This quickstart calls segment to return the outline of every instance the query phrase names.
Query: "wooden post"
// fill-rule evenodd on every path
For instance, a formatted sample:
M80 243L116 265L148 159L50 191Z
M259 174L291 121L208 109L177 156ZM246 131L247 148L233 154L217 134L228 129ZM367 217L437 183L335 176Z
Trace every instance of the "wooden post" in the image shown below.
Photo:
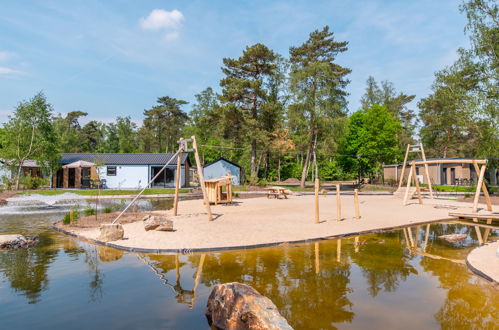
M425 169L425 173L427 177L429 190L430 194L430 199L433 199L433 193L431 180L430 178L428 164L425 163L424 165ZM420 145L423 161L425 161L426 163L426 158L424 150L423 145L421 142Z
M416 167L414 162L412 163L413 171L413 176L415 183L418 197L419 203L419 204L423 204L422 198L421 195L421 190L419 185L419 181L416 174Z
M484 243L481 232L479 226L475 226L474 225L475 229L480 246L481 245Z
M199 181L203 195L204 204L205 204L208 215L208 220L211 221L213 220L212 216L211 209L207 194L206 195L206 190L202 168L199 155L195 136L191 136L194 151L195 155L195 159L197 164L197 168L198 176Z
M480 172L478 181L476 191L474 198L473 208L472 212L475 213L477 213L478 207L478 202L483 182L486 166L487 165L482 165Z
M319 251L319 243L317 242L315 242L315 271L317 275L320 271Z
M177 253L175 256L176 278L176 283L179 284L180 278L179 261L179 257Z
M407 229L407 233L410 241L410 244L412 248L416 246L415 245L412 234L412 231L410 227L405 228Z
M320 220L319 219L319 191L320 185L319 180L317 177L315 180L315 223L318 224L319 224Z
M484 234L483 239L484 243L486 243L488 239L489 233L490 235L491 228L486 228ZM492 219L488 219L487 218L486 223L490 225L492 223Z
M337 210L337 221L341 221L341 207L340 190L340 184L336 184L336 192Z
M408 177L407 182L406 189L403 202L403 205L407 205L408 198L409 192L409 191L411 184L413 168L412 165L410 168Z
M206 255L207 254L202 254L198 266L194 283L193 292L193 296L191 302L190 309L193 309L195 305L196 295L196 291L200 281L203 267L204 262Z
M404 234L405 240L407 247L408 250L410 250L410 245L408 236L406 230L406 228L403 228L403 232Z
M355 236L354 241L354 247L355 253L358 253L359 251L359 236Z
M80 167L76 168L75 169L75 179L74 186L76 189L80 189L81 188L82 176L82 168Z
M490 198L485 182L482 182L482 190L483 190L486 203L488 212L489 211L492 211L492 206ZM474 161L473 163L475 171L476 171L477 175L478 175L480 171L477 163Z
M181 170L181 166L182 152L179 152L177 156L176 178L175 185L175 192L174 203L173 216L177 216L178 209L179 193L180 184Z
M354 195L355 213L355 217L358 221L360 218L360 211L359 202L358 189L354 189Z
M69 169L67 168L63 168L63 188L67 189L68 188L69 172L68 174Z
M403 183L404 174L406 166L406 164L408 157L410 146L410 144L407 144L407 146L406 151L402 168L402 170L399 183L398 188L402 188L401 187Z
M427 224L425 234L425 238L423 248L423 252L426 252L427 245L428 241L430 228L430 224Z
M337 262L341 262L341 239L338 239L337 242Z

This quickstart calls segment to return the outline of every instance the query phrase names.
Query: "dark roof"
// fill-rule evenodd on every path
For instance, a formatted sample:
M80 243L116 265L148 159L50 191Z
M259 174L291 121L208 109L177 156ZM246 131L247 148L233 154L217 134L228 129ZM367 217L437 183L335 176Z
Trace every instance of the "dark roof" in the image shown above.
M91 162L101 162L107 165L163 165L167 163L174 154L170 153L63 153L61 159L61 164L67 164L81 160ZM191 164L187 153L182 153L182 160L181 164L185 164L186 160L189 165ZM176 157L169 165L176 165Z
M425 159L428 161L443 160L453 160L457 161L455 163L459 164L460 162L458 161L463 160L472 160L475 158L463 157L449 157L447 158L429 158ZM403 162L396 164L391 164L383 165L383 167L389 167L402 166L403 164ZM416 159L415 161L416 165L418 162L423 162L423 159ZM409 163L413 161L411 160L406 161Z
M225 158L222 157L214 161L208 163L203 166L204 167L206 167L222 160L227 162L239 168L240 170L241 168L241 166L235 163L230 161Z

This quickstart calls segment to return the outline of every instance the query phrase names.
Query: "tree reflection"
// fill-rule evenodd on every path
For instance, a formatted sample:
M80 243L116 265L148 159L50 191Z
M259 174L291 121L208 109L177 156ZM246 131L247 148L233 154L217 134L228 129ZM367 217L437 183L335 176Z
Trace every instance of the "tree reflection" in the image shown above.
M445 301L437 313L433 316L443 329L492 329L496 328L499 321L499 290L486 281L474 275L468 270L466 265L446 261L436 260L428 258L422 258L420 265L427 271L438 277L441 287L448 290ZM440 244L437 240L432 247L432 253L438 255L444 255L449 254L449 248L444 244ZM460 250L460 254L465 256L472 248L469 248Z
M58 254L58 250L52 246L52 239L48 236L42 234L39 238L40 241L38 245L34 247L0 252L0 270L9 282L12 289L28 299L28 304L37 304L40 300L41 292L47 290L49 283L47 272L51 263L52 263Z
M400 231L386 233L369 235L362 236L359 249L359 253L355 253L351 255L352 260L362 269L363 276L367 279L369 293L372 297L376 297L381 290L388 292L394 292L401 282L405 281L410 274L417 274L416 269L409 264L411 257L407 253L405 246L402 242L403 232Z

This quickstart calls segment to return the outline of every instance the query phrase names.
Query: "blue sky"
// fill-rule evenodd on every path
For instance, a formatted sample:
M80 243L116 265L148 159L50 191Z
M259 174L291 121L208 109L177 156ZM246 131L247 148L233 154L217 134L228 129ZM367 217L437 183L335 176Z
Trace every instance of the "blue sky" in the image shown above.
M357 110L368 76L373 75L376 80L391 80L397 89L420 98L429 93L434 72L455 61L457 48L469 45L463 32L466 20L458 8L461 1L448 0L384 1L207 1L14 1L0 0L0 121L4 121L19 101L30 97L42 89L58 113L79 110L89 112L89 118L108 122L118 115L142 119L143 110L154 105L156 98L165 95L193 102L195 94L209 86L219 90L218 83L222 76L220 68L224 57L239 57L246 46L259 42L288 57L289 46L301 45L312 31L328 24L338 40L350 42L348 51L338 57L338 63L352 69L348 90L350 111Z

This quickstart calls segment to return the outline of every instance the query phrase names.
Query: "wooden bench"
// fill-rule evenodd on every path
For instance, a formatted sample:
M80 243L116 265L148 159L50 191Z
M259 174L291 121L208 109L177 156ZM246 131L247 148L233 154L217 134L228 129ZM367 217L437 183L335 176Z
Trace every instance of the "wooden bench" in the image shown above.
M269 187L264 189L268 190L267 191L267 198L271 198L271 196L272 196L277 199L279 199L282 197L285 199L287 199L287 195L286 190L288 189L281 187Z

